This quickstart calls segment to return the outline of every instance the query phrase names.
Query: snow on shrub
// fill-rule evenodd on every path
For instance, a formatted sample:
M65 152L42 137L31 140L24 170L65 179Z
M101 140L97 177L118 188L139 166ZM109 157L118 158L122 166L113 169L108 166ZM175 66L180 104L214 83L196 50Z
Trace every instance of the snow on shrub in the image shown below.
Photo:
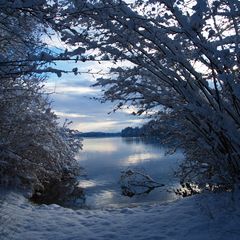
M79 167L74 157L81 146L80 140L74 138L74 132L66 127L58 127L57 118L51 109L47 94L43 90L43 81L45 78L44 72L49 72L48 64L53 60L51 52L42 41L44 35L49 25L47 18L54 15L55 4L44 1L34 1L34 5L28 1L1 1L0 16L0 183L6 185L10 184L23 187L31 190L40 192L44 191L51 182L59 182L65 179L72 179L76 177L79 172ZM55 72L52 68L50 72Z
M128 104L139 108L138 115L145 114L155 117L164 125L169 127L164 129L171 138L178 137L186 156L186 160L181 169L180 174L183 180L198 183L203 187L207 184L224 184L232 186L239 181L240 171L240 124L239 47L240 37L239 33L240 23L239 12L240 6L238 0L226 1L207 1L187 0L177 1L161 0L138 1L134 4L129 4L119 0L89 1L67 1L62 18L59 22L62 29L62 38L69 44L83 46L87 49L97 49L94 59L101 61L107 59L115 63L122 62L118 66L110 70L111 74L98 80L98 85L105 89L103 100L119 101L117 109Z
M74 157L81 146L80 141L74 138L74 131L67 128L58 126L56 115L52 111L47 98L41 90L41 86L37 79L26 79L21 78L2 81L0 85L1 97L3 100L0 104L0 134L1 138L0 147L0 176L2 184L19 184L26 187L32 186L33 191L43 189L45 185L52 180L60 180L64 177L68 176L73 178L78 172L79 168Z

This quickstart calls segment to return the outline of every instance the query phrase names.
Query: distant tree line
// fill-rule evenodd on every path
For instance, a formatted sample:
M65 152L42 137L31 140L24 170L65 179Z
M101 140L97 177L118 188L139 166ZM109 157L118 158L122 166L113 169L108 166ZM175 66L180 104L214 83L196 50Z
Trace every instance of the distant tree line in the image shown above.
M124 128L121 132L121 136L124 137L149 137L147 138L155 137L162 138L163 141L166 136L165 135L164 128L158 120L150 120L150 121L143 125L139 127L128 127Z
M116 137L121 136L121 133L119 132L114 133L100 132L85 132L81 133L78 133L74 135L79 138L80 136L80 138L85 137L89 137L89 138L93 137L97 137L101 138L102 137Z

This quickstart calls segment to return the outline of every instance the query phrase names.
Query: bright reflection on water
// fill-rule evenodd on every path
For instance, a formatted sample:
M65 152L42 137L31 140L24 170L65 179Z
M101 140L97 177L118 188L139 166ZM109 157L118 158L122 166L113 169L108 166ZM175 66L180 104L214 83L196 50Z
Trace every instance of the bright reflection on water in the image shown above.
M140 138L126 138L116 137L114 138L85 138L83 142L83 149L78 156L81 166L85 168L87 176L80 181L79 185L86 189L86 205L93 208L116 206L126 206L150 202L164 202L176 199L177 198L174 193L167 191L174 187L179 182L173 175L174 171L178 166L179 162L183 159L181 152L178 152L173 155L165 156L163 147L155 140L142 141ZM148 194L135 196L131 198L121 195L121 190L119 182L121 171L125 170L128 168L136 168L144 171L145 172L158 182L167 185L163 188L157 188Z
M105 152L112 153L118 151L118 146L113 143L115 142L108 141L105 143L105 141L106 139L101 138L93 139L95 138L91 138L89 139L85 139L84 142L84 151L87 152L95 152L93 153L100 152ZM102 142L101 140L102 140L104 141ZM108 145L105 145L106 143ZM105 144L101 144L103 143ZM92 140L94 141L91 141Z
M126 159L123 160L123 165L129 166L131 165L135 165L139 164L144 161L152 161L154 159L159 159L159 160L163 157L159 154L149 153L140 153L142 152L128 156Z

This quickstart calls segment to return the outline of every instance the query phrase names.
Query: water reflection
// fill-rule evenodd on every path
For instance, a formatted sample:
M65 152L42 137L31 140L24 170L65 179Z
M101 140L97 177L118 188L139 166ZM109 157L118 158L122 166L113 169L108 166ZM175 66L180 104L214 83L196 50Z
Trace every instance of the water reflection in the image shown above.
M114 138L85 138L83 151L80 152L79 159L81 162L81 166L84 167L87 173L87 179L82 179L79 184L85 188L86 188L86 203L88 206L96 208L114 205L120 206L145 202L154 202L158 201L163 202L168 200L172 200L176 198L175 194L167 192L162 189L156 189L147 195L141 196L134 196L130 199L121 195L121 188L119 182L121 171L123 171L130 167L142 169L155 180L166 185L166 191L177 184L178 180L174 177L173 173L176 168L183 157L180 151L175 154L170 156L164 156L164 148L160 146L157 140L147 141L137 138L126 138L116 137Z
M96 202L106 202L110 200L114 197L114 193L113 191L105 190L103 192L102 190L98 196L97 195Z
M86 180L81 180L78 185L78 187L86 189L84 188L87 188L96 187L97 185L98 184L94 181Z
M134 154L129 156L124 160L123 161L123 165L129 166L130 165L135 165L140 163L144 161L152 161L154 159L161 159L163 155L154 153L136 153L138 154Z
M87 152L110 152L108 153L116 152L118 150L117 145L116 145L109 140L111 138L108 138L104 139L104 144L102 144L102 142L103 138L91 138L93 139L88 139L83 141L83 150Z
M160 140L157 138L151 138L135 137L124 137L123 136L122 141L128 144L140 144L149 145L147 144L152 145L158 145L160 144Z

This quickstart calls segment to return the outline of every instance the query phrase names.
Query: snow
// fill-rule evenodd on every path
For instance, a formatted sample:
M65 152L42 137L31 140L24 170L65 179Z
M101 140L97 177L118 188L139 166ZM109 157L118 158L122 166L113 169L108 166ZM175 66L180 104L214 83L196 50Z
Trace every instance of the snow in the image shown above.
M204 194L182 199L174 202L164 204L142 205L137 207L97 209L93 210L81 209L76 210L64 208L57 205L34 205L30 203L20 193L9 192L1 195L0 204L0 239L49 240L53 239L62 240L98 240L118 239L159 240L163 239L178 240L184 239L185 240L240 240L240 217L239 198L231 198L231 194Z

